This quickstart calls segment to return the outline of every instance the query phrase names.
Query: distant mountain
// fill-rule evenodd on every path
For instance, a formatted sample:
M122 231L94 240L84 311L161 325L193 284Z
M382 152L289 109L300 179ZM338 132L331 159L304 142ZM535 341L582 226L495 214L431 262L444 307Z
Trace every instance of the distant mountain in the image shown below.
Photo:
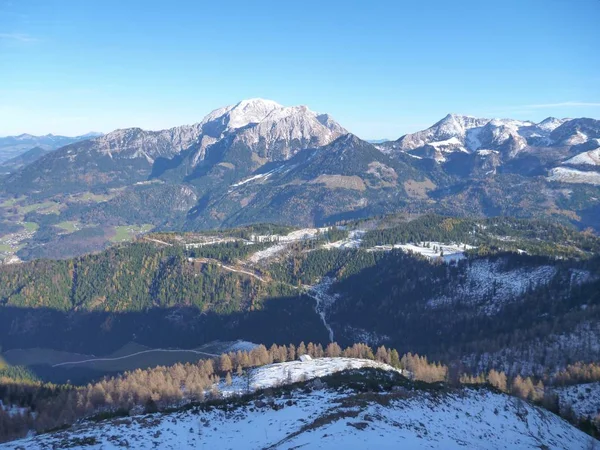
M194 208L188 216L189 226L193 228L225 224L230 226L254 223L263 221L303 225L390 212L402 206L409 197L406 183L427 183L426 178L416 169L405 162L390 157L380 152L372 145L351 134L346 134L325 147L304 150L292 158L279 164L272 164L249 177L229 186L226 191L216 191L199 207ZM223 222L215 221L217 217L224 217Z
M54 135L50 134L42 136L36 136L28 134L23 134L16 136L12 136L0 137L0 163L7 160L15 157L33 148L38 147L44 150L53 150L72 143L96 137L101 135L101 133L90 132L84 135L72 137Z
M492 119L450 114L427 129L374 145L351 134L328 115L314 112L305 106L285 107L271 100L250 99L212 111L198 123L154 132L131 127L68 145L44 155L38 150L14 162L9 174L0 179L0 203L14 208L0 207L0 225L22 221L40 224L29 245L57 243L55 223L73 222L98 228L141 224L167 230L194 230L269 221L280 224L319 225L343 220L402 211L417 214L432 212L462 216L487 216L548 217L600 230L600 166L596 163L600 139L600 121L586 118L560 119L550 117L538 123L509 119ZM56 202L55 215L47 214L49 202Z
M378 148L387 153L407 152L415 156L431 158L439 162L445 162L451 153L458 152L469 153L493 151L499 152L505 160L517 157L520 153L529 152L536 148L573 146L586 143L600 136L600 121L593 119L558 119L550 117L539 123L507 119L490 119L450 114L426 130L402 136L399 140L381 143Z
M27 151L0 164L0 172L4 172L9 173L14 172L33 162L54 150L46 149L39 147L35 147Z
M43 191L45 195L54 195L60 192L74 192L101 187L120 187L162 176L178 182L186 181L205 176L214 184L214 179L236 180L269 162L288 159L301 149L325 145L347 131L325 114L314 113L304 106L284 107L272 101L260 99L251 99L212 112L199 123L160 131L147 131L136 128L118 130L97 138L67 146L46 156L12 177L7 184L10 191L16 193L26 193L32 191Z

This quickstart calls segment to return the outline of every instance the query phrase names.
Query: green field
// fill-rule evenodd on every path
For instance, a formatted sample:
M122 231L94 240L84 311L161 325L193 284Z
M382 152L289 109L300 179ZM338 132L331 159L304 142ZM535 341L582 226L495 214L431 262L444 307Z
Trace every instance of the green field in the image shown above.
M25 228L27 231L34 232L38 230L39 229L39 225L37 223L31 222L23 222L22 224Z
M0 252L13 252L13 247L12 247L9 245L0 243Z
M55 226L64 230L68 233L72 233L79 230L80 226L79 222L75 221L65 221L57 224Z
M21 201L26 198L24 197L19 197L21 198L17 198L9 199L1 203L0 202L0 207L4 208L8 208L14 206L17 202Z
M38 203L22 206L18 206L19 212L23 214L26 214L33 211L48 210L53 210L58 208L58 203L49 201L48 202Z
M109 239L113 242L123 242L131 240L137 235L139 234L148 232L152 230L153 226L152 224L144 224L140 225L115 226L115 235Z

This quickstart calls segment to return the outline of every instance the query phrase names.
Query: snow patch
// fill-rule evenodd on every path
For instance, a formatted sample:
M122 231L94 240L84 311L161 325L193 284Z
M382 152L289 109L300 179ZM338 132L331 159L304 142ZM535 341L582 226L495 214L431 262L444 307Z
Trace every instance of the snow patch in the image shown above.
M548 283L555 274L557 270L551 266L523 267L511 270L503 270L503 260L493 261L485 259L479 259L471 262L467 267L465 279L452 287L452 293L428 300L428 305L433 308L454 303L458 300L471 305L479 305L480 309L484 314L491 315L498 312L506 302L523 293L530 287Z
M565 164L582 165L587 165L600 166L600 148L596 148L596 149L589 151L581 153L565 161Z
M475 247L462 243L452 243L448 244L437 242L422 242L420 243L399 244L391 245L380 245L367 249L367 251L390 251L393 249L400 249L408 253L412 253L421 255L430 259L436 259L440 258L446 262L458 261L465 258L464 251L475 248Z
M590 172L562 167L556 167L551 170L547 180L567 183L579 183L596 185L600 185L600 172Z

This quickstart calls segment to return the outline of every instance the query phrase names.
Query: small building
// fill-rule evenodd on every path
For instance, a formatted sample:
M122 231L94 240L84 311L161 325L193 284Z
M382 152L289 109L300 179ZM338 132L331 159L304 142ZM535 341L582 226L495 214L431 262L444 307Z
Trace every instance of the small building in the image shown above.
M303 362L311 361L312 359L311 355L305 354L300 356L299 357L298 359Z

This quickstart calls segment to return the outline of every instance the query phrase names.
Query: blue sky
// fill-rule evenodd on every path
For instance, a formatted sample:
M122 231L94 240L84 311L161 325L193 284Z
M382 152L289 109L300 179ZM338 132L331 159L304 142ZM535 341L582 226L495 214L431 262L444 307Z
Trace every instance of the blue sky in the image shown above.
M239 1L215 2L170 0L0 0L0 135L28 133L78 134L93 130L105 132L134 125L153 130L199 121L211 110L252 96L272 99L286 105L306 104L315 111L327 112L348 129L363 138L393 138L429 126L449 112L482 116L540 120L548 116L600 118L600 36L597 30L600 17L600 0L404 1Z

